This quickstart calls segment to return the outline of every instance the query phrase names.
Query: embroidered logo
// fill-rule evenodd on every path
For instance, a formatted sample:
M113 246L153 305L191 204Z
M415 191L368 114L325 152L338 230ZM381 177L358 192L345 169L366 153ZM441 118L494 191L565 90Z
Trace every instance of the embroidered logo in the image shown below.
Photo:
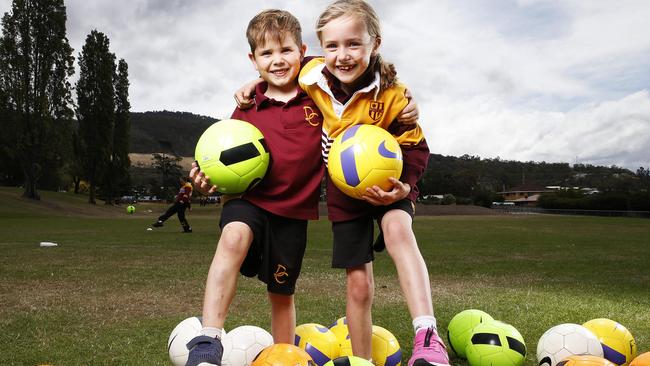
M313 121L314 119L319 117L319 114L315 112L314 111L310 106L303 106L304 111L305 115L305 120L312 126L317 126L319 125L318 121Z
M372 120L377 121L383 116L384 108L384 104L383 102L371 101L370 104L369 111L369 115Z
M277 268L273 276L274 276L275 281L279 284L283 284L286 282L286 278L284 278L289 276L289 275L286 270L286 267L282 265L278 264Z

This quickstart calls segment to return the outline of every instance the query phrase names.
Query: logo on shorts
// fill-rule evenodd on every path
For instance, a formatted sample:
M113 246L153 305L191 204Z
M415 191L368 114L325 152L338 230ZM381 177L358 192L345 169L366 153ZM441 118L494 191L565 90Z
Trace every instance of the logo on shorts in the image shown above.
M369 116L375 121L377 121L383 116L384 110L384 103L382 102L372 101L374 102L370 102L369 112Z
M275 280L278 284L282 284L286 283L286 278L290 276L289 275L287 271L285 266L278 264L277 268L273 276Z

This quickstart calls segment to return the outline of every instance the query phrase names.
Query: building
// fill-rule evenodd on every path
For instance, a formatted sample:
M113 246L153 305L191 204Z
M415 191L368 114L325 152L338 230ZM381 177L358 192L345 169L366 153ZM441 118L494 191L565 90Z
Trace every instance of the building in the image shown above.
M541 194L555 191L543 186L534 184L526 183L501 192L496 192L504 197L504 202L511 202L518 206L536 206L539 198Z

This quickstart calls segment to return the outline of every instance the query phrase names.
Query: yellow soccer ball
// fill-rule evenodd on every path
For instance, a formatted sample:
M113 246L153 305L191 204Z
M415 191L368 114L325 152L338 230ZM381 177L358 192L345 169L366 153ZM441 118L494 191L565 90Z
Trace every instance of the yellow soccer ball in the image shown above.
M373 125L360 124L351 126L338 136L335 139L331 146L328 157L328 173L333 183L343 192L351 197L359 199L366 193L366 189L375 185L386 191L391 190L393 185L388 177L400 178L402 172L403 162L401 148L397 141L388 131Z
M295 330L295 340L294 344L307 352L318 366L321 366L333 359L339 357L340 347L337 337L325 326L315 323L308 323L297 326Z
M376 366L401 366L402 354L399 343L394 335L389 331L381 326L373 325L372 328L372 359Z
M629 365L632 360L636 357L637 352L636 341L630 332L621 324L612 320L604 318L599 318L588 321L582 325L593 332L602 344L604 357L616 365L625 366Z
M340 345L340 356L353 356L349 333L347 325L347 321L346 317L341 317L331 325L329 329L333 332L337 339Z

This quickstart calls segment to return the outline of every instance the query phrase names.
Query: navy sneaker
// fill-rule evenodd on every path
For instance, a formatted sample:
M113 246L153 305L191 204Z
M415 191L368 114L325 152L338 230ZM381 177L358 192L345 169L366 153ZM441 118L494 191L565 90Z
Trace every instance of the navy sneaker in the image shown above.
M188 360L185 366L197 366L202 363L207 363L221 366L221 361L223 353L223 347L220 339L202 335L194 338L186 345L189 351Z

